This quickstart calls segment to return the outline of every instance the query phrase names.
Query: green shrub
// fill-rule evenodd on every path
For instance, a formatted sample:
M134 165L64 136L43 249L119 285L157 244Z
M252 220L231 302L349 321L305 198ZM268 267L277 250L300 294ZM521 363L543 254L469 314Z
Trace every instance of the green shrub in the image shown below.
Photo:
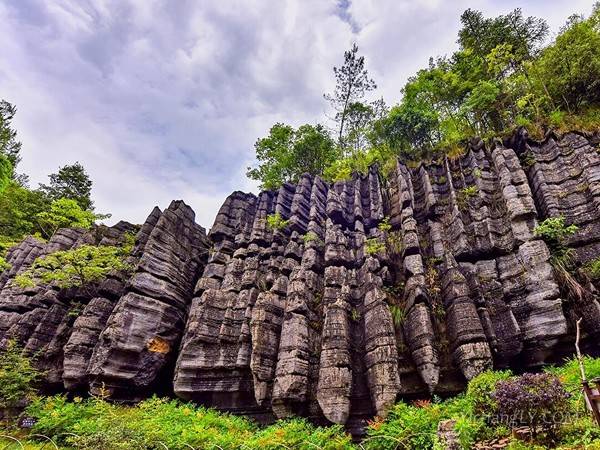
M334 450L354 449L350 436L339 426L322 428L314 426L302 419L283 421L262 429L248 419L185 403L175 400L153 397L133 406L111 404L99 398L69 401L62 395L38 400L27 409L28 414L37 419L32 431L54 438L57 443L80 449L97 449L166 448L173 449L198 448L230 450L244 448L252 450L289 448L300 449L320 448Z
M509 371L495 371L489 370L480 374L469 381L466 393L466 398L472 403L473 411L477 414L493 414L497 404L491 395L493 393L498 382L508 380L513 374Z
M310 231L303 236L303 241L305 245L311 242L315 242L318 245L323 245L324 243L315 232Z
M0 408L5 409L23 406L34 398L36 393L35 385L36 381L40 378L41 374L32 364L31 360L23 354L22 350L14 340L9 340L5 349L0 354Z
M353 449L355 448L351 441L351 437L345 433L343 427L338 425L327 427L315 427L303 419L293 419L279 422L264 429L255 434L246 444L250 448L255 449L276 450L284 448L289 448L307 450L318 448L326 450L334 450Z
M594 280L599 280L600 278L600 257L592 260L586 263L583 268L584 272L591 278Z
M274 231L280 231L286 228L289 224L289 220L284 220L279 212L274 214L268 215L266 219L267 223L267 228Z
M370 256L383 253L386 249L385 244L378 238L370 238L365 241L365 253Z
M566 225L564 216L558 216L545 219L536 226L533 231L535 236L538 236L548 243L551 247L563 244L565 238L577 232L578 228L577 226L573 224L568 226Z
M443 419L443 412L440 405L434 404L421 408L411 406L405 403L397 403L390 411L386 420L372 422L367 431L367 437L364 445L367 449L380 450L391 450L401 448L429 449L433 447L435 437L439 421Z
M96 214L91 211L82 209L78 202L72 199L62 198L53 201L50 205L49 210L40 212L36 216L39 225L45 238L50 238L59 228L70 227L89 229L94 224L96 220L104 219L110 217L110 215Z
M2 272L6 270L10 270L11 266L12 267L6 260L3 256L0 256L0 272Z
M544 371L552 374L558 377L567 390L574 395L581 391L581 378L578 360L575 357L568 359L564 365L556 367L547 367ZM600 358L593 358L588 356L584 356L583 361L587 379L590 380L597 377L600 377Z
M62 288L79 287L88 283L100 281L113 271L127 271L132 268L124 261L131 250L128 244L124 247L110 246L102 246L84 245L68 250L56 252L37 258L29 269L15 277L14 283L23 288L32 287L39 283L53 283Z

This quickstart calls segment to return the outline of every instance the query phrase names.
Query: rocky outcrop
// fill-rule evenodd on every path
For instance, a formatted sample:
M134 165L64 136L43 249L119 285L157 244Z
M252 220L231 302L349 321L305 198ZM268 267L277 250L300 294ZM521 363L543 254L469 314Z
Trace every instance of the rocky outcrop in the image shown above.
M452 159L441 157L415 167L401 163L384 175L373 166L367 175L331 184L311 175L258 196L234 191L223 204L208 237L194 221L192 209L177 201L163 212L155 209L138 232L131 258L134 274L114 274L99 285L69 292L49 287L20 290L9 281L40 255L83 242L117 243L126 227L115 227L94 233L63 229L46 245L29 237L7 255L12 268L0 275L0 339L17 338L29 353L39 352L51 386L100 392L113 398L133 400L158 391L224 409L268 419L300 415L357 428L374 415L383 416L398 398L459 392L472 377L489 368L531 368L557 361L572 351L574 321L583 316L585 349L599 353L600 307L596 287L587 279L585 299L571 296L553 265L548 246L532 232L540 220L561 215L580 229L569 241L577 266L596 258L600 240L598 139L573 133L536 142L522 134L513 141L488 146L475 138L463 156ZM269 225L268 216L279 215L279 225Z

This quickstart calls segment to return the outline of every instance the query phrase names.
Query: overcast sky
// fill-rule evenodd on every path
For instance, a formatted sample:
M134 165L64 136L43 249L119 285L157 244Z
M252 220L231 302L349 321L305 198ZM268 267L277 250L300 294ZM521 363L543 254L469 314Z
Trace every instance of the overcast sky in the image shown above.
M520 6L526 15L544 16L555 33L569 15L576 12L590 14L593 0L484 1L442 0L248 0L244 1L222 0L0 0L2 39L0 46L0 96L18 107L14 125L23 144L21 170L30 175L32 187L47 180L46 176L64 165L79 161L85 166L94 183L93 196L98 211L113 213L112 222L121 219L141 223L155 204L164 209L172 199L183 199L196 210L196 220L208 229L224 199L232 190L257 191L256 184L245 178L246 167L253 162L253 145L277 120L295 125L323 121L327 107L321 95L333 87L332 66L342 64L344 51L356 41L379 91L390 105L398 101L405 79L427 63L429 57L451 53L455 49L460 13L469 6L492 16Z

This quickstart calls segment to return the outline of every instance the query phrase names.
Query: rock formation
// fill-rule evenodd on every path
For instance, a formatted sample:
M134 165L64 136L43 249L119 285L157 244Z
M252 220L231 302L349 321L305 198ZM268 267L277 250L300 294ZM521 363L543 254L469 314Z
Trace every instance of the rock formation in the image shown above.
M103 244L118 241L131 226L123 223L93 232L61 229L47 244L28 238L8 253L11 269L0 274L0 344L16 338L28 353L40 355L38 363L47 370L48 385L56 389L101 392L115 399L136 400L152 392L171 393L188 400L267 419L303 415L356 428L373 415L383 415L398 398L459 392L470 378L489 368L534 369L571 353L575 319L584 317L584 345L589 352L599 353L600 307L594 284L588 282L585 299L570 295L551 262L549 247L532 232L540 220L561 215L580 228L568 243L579 266L597 257L600 246L600 156L597 137L570 133L535 142L522 133L509 142L488 145L473 139L465 155L451 160L444 156L413 168L400 162L385 175L373 167L367 175L331 184L308 175L277 190L254 195L235 192L225 200L208 235L194 221L194 213L182 202L173 202L165 212L155 209L137 233L133 275L115 274L96 286L71 291L48 287L20 290L10 280L43 254L89 242ZM267 216L279 214L282 226L268 227Z

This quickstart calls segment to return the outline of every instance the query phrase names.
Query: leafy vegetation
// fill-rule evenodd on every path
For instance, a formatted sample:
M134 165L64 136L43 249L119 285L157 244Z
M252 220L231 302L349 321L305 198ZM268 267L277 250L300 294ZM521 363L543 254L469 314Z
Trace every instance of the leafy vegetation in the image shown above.
M512 439L509 448L518 449L549 448L576 449L593 444L600 445L600 431L582 402L578 363L571 359L564 366L549 368L546 373L514 376L509 371L493 372L484 372L470 381L466 392L448 400L417 401L412 404L399 403L394 406L385 420L377 419L371 422L363 446L370 449L388 449L405 448L440 449L436 431L441 420L452 420L462 449L472 449L475 443L498 437ZM538 421L539 427L531 436L532 442L524 442L511 437L511 426L517 426L528 419ZM587 376L591 378L600 373L600 359L585 357Z
M107 215L96 214L89 210L82 209L79 203L75 200L67 198L60 198L51 202L48 210L40 212L36 215L38 223L44 237L47 238L51 237L59 228L70 227L89 229L94 224L96 220L107 218Z
M256 173L252 175L270 189L276 188L286 181L294 181L303 170L336 181L350 178L354 172L366 174L369 166L376 163L387 173L398 156L411 165L440 153L456 156L463 152L468 140L476 135L485 138L507 135L524 125L534 137L541 138L547 130L598 130L600 122L600 7L597 3L589 17L575 15L569 18L554 40L544 47L549 29L544 19L524 16L520 9L495 17L484 17L481 12L469 9L462 14L458 39L459 49L450 56L431 58L428 66L411 77L403 88L401 102L388 110L383 100L368 101L367 97L375 91L377 85L367 72L365 58L359 55L356 44L345 53L342 67L334 67L335 91L324 96L332 107L335 126L330 139L336 145L328 148L332 155L340 155L317 169L296 165L292 145L277 146L284 170L279 170L277 176ZM278 123L277 128L287 129L286 136L292 134L292 128ZM264 157L257 147L257 160L262 161Z
M22 350L14 340L9 340L6 345L6 348L0 352L0 409L7 410L24 405L35 397L36 392L35 383L39 378L41 374L33 365L30 359L22 354Z
M0 257L4 257L6 250L23 239L26 235L48 238L60 227L74 227L89 228L95 221L107 218L110 216L94 213L91 196L92 182L82 165L78 163L61 167L58 172L49 175L49 185L42 184L36 189L28 188L28 176L16 172L17 166L21 160L21 144L17 139L17 132L12 126L12 120L16 113L16 107L3 100L0 103L0 194Z
M302 174L307 173L314 175L322 175L326 167L333 163L340 154L323 126L302 125L296 131L289 125L277 123L270 129L269 136L259 139L255 144L256 157L258 161L258 166L247 170L247 177L259 181L262 189L276 189L285 182L297 182Z
M566 225L564 216L554 217L548 218L539 223L534 229L534 235L540 237L550 245L553 247L564 246L564 239L578 231L578 227L575 225Z
M535 437L540 426L554 440L556 436L556 430L560 424L556 421L557 413L567 412L565 406L570 395L564 388L557 377L547 373L535 374L527 373L514 379L502 380L497 383L492 397L496 403L496 410L501 417L508 417L511 422L516 421L516 425L526 424L529 428L531 434Z
M27 414L38 419L32 431L52 438L59 444L81 449L109 448L113 449L156 448L182 449L186 448L257 449L278 449L282 448L307 449L317 448L337 450L354 448L348 435L338 426L324 428L314 426L302 419L286 420L263 429L247 419L188 404L175 400L153 397L132 407L111 404L99 398L67 400L63 395L39 399L27 409Z
M27 408L25 414L36 419L31 439L46 436L61 446L77 449L183 448L260 449L309 449L318 448L336 450L361 448L379 450L403 448L441 449L437 434L439 422L451 419L462 449L472 449L476 443L499 437L511 440L509 448L517 449L548 448L549 443L560 449L590 448L600 445L600 431L582 403L578 361L572 359L562 366L549 368L542 374L514 376L509 372L484 372L470 381L464 393L449 399L416 400L411 404L400 402L391 409L386 419L376 418L369 423L366 438L357 447L340 426L318 427L303 419L284 420L267 427L261 427L247 419L172 399L154 397L131 406L108 403L101 396L84 399L77 397L69 401L64 395L36 398ZM0 393L7 398L18 399L35 394L31 387L38 375L16 347L11 347L10 362L0 361L1 369L8 364L17 369L12 371L0 370ZM511 427L516 426L531 417L541 424L528 442L511 437ZM584 361L588 378L600 375L600 359L586 357ZM360 321L360 313L352 311L352 320ZM25 448L35 448L35 442L30 441ZM549 423L555 428L548 434Z
M50 201L58 201L62 199L69 199L75 201L82 210L87 211L93 211L93 203L91 196L92 183L83 166L78 161L74 164L61 167L57 173L49 175L50 185L40 184L39 189Z
M53 283L62 288L80 287L89 283L101 281L110 273L116 271L127 271L131 268L125 259L129 254L130 248L113 246L103 246L83 245L73 249L55 252L48 255L37 258L28 270L14 277L14 283L23 288L32 287L39 283L49 284Z
M284 220L280 213L273 213L275 214L268 215L266 219L267 226L270 230L277 231L281 231L287 227L289 223L289 220Z

